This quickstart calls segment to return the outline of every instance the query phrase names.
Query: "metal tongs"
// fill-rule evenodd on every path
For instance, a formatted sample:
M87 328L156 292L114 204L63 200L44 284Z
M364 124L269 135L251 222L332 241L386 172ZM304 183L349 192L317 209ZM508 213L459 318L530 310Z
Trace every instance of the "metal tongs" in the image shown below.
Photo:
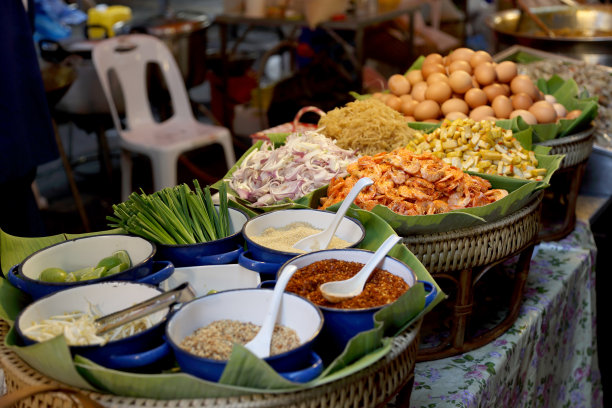
M195 291L187 281L173 289L124 309L101 317L95 320L96 330L96 334L98 335L138 319L179 303L184 303L195 298Z

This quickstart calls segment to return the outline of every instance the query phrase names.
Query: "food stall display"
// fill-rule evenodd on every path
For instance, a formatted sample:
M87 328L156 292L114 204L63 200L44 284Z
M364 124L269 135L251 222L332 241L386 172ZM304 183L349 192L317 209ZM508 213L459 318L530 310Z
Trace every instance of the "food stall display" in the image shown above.
M161 336L145 347L162 353L154 362L141 359L142 347L116 356L127 365L112 368L79 355L62 336L28 345L12 325L31 298L1 279L0 357L12 390L33 384L32 376L42 372L45 383L61 383L84 391L91 399L115 403L123 397L136 404L175 406L180 399L210 399L223 406L269 406L310 401L334 407L344 395L351 395L350 405L382 405L408 385L411 390L415 363L461 354L491 342L505 332L517 318L541 221L541 198L565 157L542 145L542 141L570 138L597 114L594 100L569 94L574 83L536 80L520 73L516 62L495 62L490 54L461 47L446 56L431 54L418 60L409 72L389 77L387 93L360 96L353 102L322 115L318 129L284 134L266 133L266 140L258 140L220 181L207 188L180 186L149 195L133 193L129 201L116 205L109 226L116 229L90 234L94 237L131 233L150 241L154 258L173 264L173 268L236 263L246 252L245 225L263 214L273 216L281 211L335 211L359 178L370 177L375 183L361 191L347 215L363 228L355 249L330 251L374 251L392 233L403 238L390 254L413 275L411 286L387 281L399 292L370 312L373 326L356 334L331 355L317 339L319 326L314 325L303 354L299 338L278 355L285 358L279 367L255 356L242 344L225 347L214 375L194 370L194 377L178 370L171 350ZM29 240L0 232L1 267L4 274L20 274L29 257L76 239L68 234ZM506 286L497 288L506 295L507 304L473 304L480 280L501 270L513 270ZM436 345L418 349L421 327L429 312L435 308L452 327ZM224 291L195 299L213 309L215 296L232 298L222 306L225 319L232 319L248 306L247 295L239 301ZM479 331L469 327L477 308L498 308L501 318ZM166 329L179 342L198 315L188 303L176 315L183 313L181 326ZM138 283L159 285L158 271L154 266ZM338 267L338 261L314 252L301 256ZM207 327L216 335L227 325L238 326L235 320L221 320L221 326ZM320 306L311 305L318 325L324 325ZM212 202L211 188L220 191L218 206ZM265 287L238 289L261 295ZM353 258L343 259L357 273ZM19 379L18 371L27 371L28 379ZM295 296L304 291L293 282ZM19 368L19 358L32 367ZM197 340L188 347L194 350L201 346ZM376 275L368 290L383 277ZM308 303L317 295L303 295ZM58 401L41 399L53 407ZM300 256L282 262L299 262ZM105 256L98 254L92 265ZM266 309L258 306L250 314ZM301 358L286 357L293 352ZM275 266L274 275L283 269Z

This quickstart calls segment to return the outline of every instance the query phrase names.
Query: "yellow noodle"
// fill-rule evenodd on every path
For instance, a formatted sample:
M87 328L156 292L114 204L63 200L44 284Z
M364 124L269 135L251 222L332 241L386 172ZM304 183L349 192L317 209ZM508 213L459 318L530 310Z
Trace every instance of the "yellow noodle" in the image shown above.
M320 131L326 136L336 140L338 147L355 150L361 155L374 155L381 152L387 152L407 146L412 139L420 135L421 133L409 127L404 116L373 97L348 103L343 107L332 110L319 120L319 126L324 128Z

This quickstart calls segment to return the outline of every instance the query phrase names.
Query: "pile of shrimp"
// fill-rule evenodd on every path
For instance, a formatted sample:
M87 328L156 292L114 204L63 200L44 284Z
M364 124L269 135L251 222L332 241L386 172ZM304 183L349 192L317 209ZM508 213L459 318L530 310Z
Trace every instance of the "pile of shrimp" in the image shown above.
M489 181L480 177L470 175L429 153L416 154L400 147L390 153L384 152L371 156L363 156L347 166L347 171L350 175L345 178L333 178L328 186L327 197L322 197L320 209L324 209L344 199L355 183L362 177L370 177L375 183L363 189L355 200L355 204L366 210L370 210L379 204L386 206L396 213L404 215L423 215L443 213L451 210L486 205L504 197L509 193L502 189L492 189Z

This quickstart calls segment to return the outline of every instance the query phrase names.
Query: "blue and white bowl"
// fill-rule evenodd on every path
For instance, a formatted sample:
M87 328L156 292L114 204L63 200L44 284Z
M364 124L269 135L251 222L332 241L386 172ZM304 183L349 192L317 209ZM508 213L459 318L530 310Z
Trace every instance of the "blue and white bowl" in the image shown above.
M173 264L167 261L153 261L157 249L155 244L141 237L117 234L109 234L83 237L65 241L42 249L30 255L21 263L11 268L7 276L8 280L15 286L27 293L36 299L60 290L112 280L131 281L138 281L143 283L156 284L168 278L174 270ZM90 280L71 282L44 282L39 279L40 273L45 269L51 267L57 267L69 272L83 268L96 266L101 259L111 255L118 250L125 250L129 255L132 265L129 269L112 275Z
M316 305L321 309L324 316L324 326L318 342L332 355L337 355L342 351L350 339L359 333L374 328L373 315L384 306L359 309L341 309ZM299 269L322 260L333 259L351 262L357 262L365 265L373 255L372 251L362 249L351 248L347 249L333 249L313 252L295 257L288 261L280 268L279 273L289 265L294 265ZM416 275L406 264L390 256L386 256L378 267L400 277L411 287L417 283ZM424 281L418 281L424 283L426 291L425 305L427 306L437 295L437 290L431 283Z
M200 357L183 349L179 346L184 339L199 329L219 320L228 319L262 325L273 291L268 289L236 289L217 293L196 299L182 306L169 320L166 330L166 338L173 350L177 361L183 371L208 381L219 381L227 362ZM282 300L277 323L294 329L300 339L300 344L297 348L263 359L281 375L293 381L306 382L316 377L323 370L322 361L312 350L312 345L323 326L323 316L320 310L311 302L291 293L284 293Z
M30 304L20 313L15 322L16 331L26 345L39 343L24 334L24 330L36 323L54 316L78 311L89 312L92 304L104 315L118 311L158 295L163 292L154 286L140 283L114 281L80 286L51 294ZM78 354L106 367L116 369L133 369L153 364L170 355L171 350L163 338L165 326L169 312L169 307L149 315L153 325L146 330L124 338L108 342L104 345L79 345L69 346L72 355Z
M242 250L244 242L241 231L248 218L247 214L241 210L234 208L228 208L231 235L221 239L202 243L181 245L170 245L158 244L158 259L170 261L177 267L226 264L236 262Z
M251 219L244 225L242 232L247 245L248 258L261 263L273 264L276 270L286 261L302 253L301 251L291 252L281 251L258 244L253 241L252 237L262 235L267 228L281 228L296 222L306 223L317 229L322 230L328 227L335 216L333 212L311 209L285 209L265 213ZM349 247L355 247L365 238L365 229L359 221L346 215L339 225L335 235L350 243ZM270 273L269 269L264 273Z

